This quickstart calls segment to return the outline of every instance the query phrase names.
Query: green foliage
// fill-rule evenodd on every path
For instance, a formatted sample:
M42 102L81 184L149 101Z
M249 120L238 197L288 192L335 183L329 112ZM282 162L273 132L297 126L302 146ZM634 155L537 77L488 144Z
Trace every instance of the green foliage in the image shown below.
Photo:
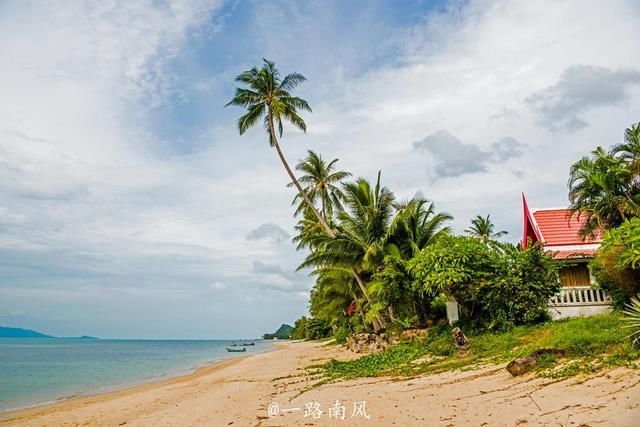
M502 231L494 232L495 226L490 219L490 214L485 217L478 215L471 221L471 228L465 230L466 233L473 237L480 238L483 242L487 242L491 240L496 240L508 234L506 231Z
M640 217L625 221L621 226L607 231L602 245L604 249L613 248L619 248L621 249L618 267L623 268L640 269Z
M447 236L426 248L409 263L409 268L415 278L415 286L423 288L425 292L442 293L453 296L460 305L462 314L467 320L483 324L490 329L506 328L515 325L537 322L545 319L548 299L558 291L557 267L549 254L544 253L539 246L533 245L522 251L518 251L513 246L488 244L476 238Z
M403 343L378 354L367 355L353 361L343 362L332 360L322 366L323 372L331 378L340 378L347 379L352 378L378 376L401 371L406 368L409 362L418 358L425 354L425 349L419 345L411 343Z
M406 261L394 256L387 256L384 260L383 265L373 276L369 288L372 296L383 308L392 307L397 319L403 319L409 317L415 316L414 300L420 296L414 293L413 284L413 279L408 270Z
M570 208L577 214L585 217L585 224L582 231L584 235L589 235L600 229L617 227L625 220L625 214L631 213L631 206L632 200L630 196L633 192L633 176L622 159L606 152L601 146L592 152L591 157L584 157L572 165L570 172L569 189Z
M342 344L346 342L347 338L351 336L352 332L349 328L345 326L342 326L338 328L334 334L334 337L337 343Z
M569 187L569 197L571 204L571 208L576 214L585 216L586 220L582 231L582 235L589 235L600 229L606 229L618 227L627 219L640 216L640 123L636 123L626 130L624 143L614 145L608 154L601 146L593 151L590 156L586 156L573 164L570 170Z
M430 329L427 339L408 342L392 347L381 353L368 355L355 360L343 362L331 361L320 367L322 373L331 380L378 376L394 374L414 375L418 373L432 373L490 362L502 363L527 355L540 348L549 348L566 350L567 358L547 357L540 360L537 367L541 374L553 377L563 377L584 372L594 372L607 366L636 366L640 350L634 349L625 334L623 317L616 315L601 315L590 317L564 320L536 325L519 326L503 332L472 332L467 334L471 344L464 352L459 351L453 342L450 327L437 327Z
M330 327L326 321L320 319L312 318L307 321L306 334L305 338L308 340L317 340L331 336L332 331Z
M627 321L627 325L624 327L631 329L630 337L634 346L640 347L640 294L632 299L623 312L625 315L625 320Z
M295 321L293 329L291 332L291 339L295 340L299 340L306 339L307 329L307 325L309 320L305 315Z
M233 99L224 106L236 106L245 108L247 112L238 119L238 128L241 135L262 120L269 137L269 141L272 146L276 144L275 136L277 131L282 137L283 129L283 121L287 121L300 130L306 133L306 125L304 121L299 115L298 110L312 111L309 104L303 99L291 95L291 91L299 84L307 79L300 73L291 73L282 78L274 62L264 59L262 68L254 67L238 75L235 80L246 87L237 87Z
M621 226L606 231L602 244L590 266L591 270L600 286L611 294L615 304L621 309L633 296L640 292L640 217L625 221Z
M330 162L326 162L321 155L313 151L309 150L306 158L296 165L296 169L302 173L299 180L310 200L314 203L319 202L321 215L326 219L332 218L335 212L343 211L342 202L345 198L341 188L342 181L351 175L349 172L336 170L338 159L334 159ZM297 206L295 213L297 215L304 211L307 207L300 194L297 194L292 203ZM288 184L289 188L295 184L293 182Z

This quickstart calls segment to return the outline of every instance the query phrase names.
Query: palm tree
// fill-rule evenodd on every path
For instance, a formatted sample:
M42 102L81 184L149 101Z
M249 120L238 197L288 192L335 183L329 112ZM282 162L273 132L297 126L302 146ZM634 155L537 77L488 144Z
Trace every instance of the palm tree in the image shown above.
M614 146L611 150L611 154L616 155L617 156L628 164L631 171L636 178L640 177L640 121L625 130L625 142Z
M306 124L299 114L297 110L312 111L307 101L301 98L292 96L290 92L307 79L302 74L294 72L281 78L274 62L263 58L263 65L260 69L254 67L238 75L234 80L248 87L237 87L233 98L225 107L233 105L246 108L247 112L238 119L238 128L241 135L262 120L269 137L270 146L274 146L289 177L308 207L314 214L328 235L333 236L333 231L315 207L311 200L298 181L285 158L278 141L278 134L281 138L283 131L283 121L287 121L300 130L306 133Z
M508 234L508 231L502 231L494 232L495 225L490 221L490 216L489 214L485 217L478 215L473 219L472 219L470 228L466 229L465 232L473 237L479 238L484 242L489 242L489 241L498 239Z
M324 320L334 328L344 314L345 308L354 303L357 305L357 311L362 319L363 327L366 327L366 323L362 309L361 299L357 296L358 286L349 268L331 267L325 267L314 270L312 274L317 277L311 294L309 307L311 314L315 317Z
M434 204L426 199L419 197L415 197L408 201L397 203L394 206L397 212L391 226L391 240L397 248L402 258L406 260L415 256L425 247L434 241L440 236L451 232L451 227L444 225L454 218L447 213L442 212L436 213Z
M305 186L304 191L315 206L319 199L320 205L320 213L327 223L333 217L334 209L338 210L342 210L342 202L344 195L340 187L340 183L346 178L352 175L349 172L336 170L336 165L338 158L326 163L322 156L309 149L307 157L296 166L297 170L304 174L299 178L299 182ZM306 207L305 200L301 200L299 193L294 199L293 203L300 202L295 213L297 215ZM293 181L287 186L294 186Z
M373 304L367 288L367 279L378 266L382 265L389 237L389 225L393 210L394 195L387 188L380 185L380 172L376 184L373 188L368 181L361 178L355 181L344 185L344 200L345 210L338 213L338 221L334 238L320 235L311 228L307 229L309 234L301 238L301 242L307 242L312 241L312 250L298 269L308 268L335 267L350 268L362 294L369 304ZM384 319L377 319L378 324L376 328L384 327Z
M571 166L568 184L569 190L570 209L577 215L587 217L581 232L584 236L591 235L598 229L618 227L634 209L634 197L637 193L634 189L632 174L627 165L622 159L606 152L601 146L592 152L591 157L585 156Z

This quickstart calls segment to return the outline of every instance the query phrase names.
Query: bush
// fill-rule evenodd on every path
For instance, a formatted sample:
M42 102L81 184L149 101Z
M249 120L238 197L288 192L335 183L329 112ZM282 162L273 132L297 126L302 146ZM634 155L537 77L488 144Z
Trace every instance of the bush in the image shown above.
M610 293L617 307L622 308L634 296L640 292L640 217L627 221L619 227L609 230L605 234L602 244L590 266L592 272L599 285Z
M334 337L337 343L342 344L346 342L348 337L352 336L352 331L348 328L343 326L338 328L334 334Z
M546 319L549 298L559 291L557 265L550 255L544 252L539 245L532 245L522 252L511 246L485 243L476 238L456 236L446 236L426 248L415 258L411 261L409 267L416 281L415 285L423 288L428 292L438 293L442 292L455 298L460 306L462 319L492 329L503 329L515 325L535 323Z

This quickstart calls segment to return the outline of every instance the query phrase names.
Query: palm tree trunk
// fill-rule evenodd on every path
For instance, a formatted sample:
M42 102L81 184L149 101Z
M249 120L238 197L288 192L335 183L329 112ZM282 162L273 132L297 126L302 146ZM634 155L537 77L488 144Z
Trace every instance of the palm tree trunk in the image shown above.
M269 124L269 130L274 146L283 165L288 175L307 205L312 211L325 231L330 237L335 238L335 233L331 228L323 217L318 211L298 181L285 158L280 147L276 136L272 113L270 110L268 114ZM364 282L358 272L352 267L352 271L365 297L370 304L371 300L365 287ZM378 321L380 327L384 328L385 326L384 320L380 318ZM374 328L377 326L374 322Z
M394 312L393 306L389 306L388 309L389 316L391 321L395 321L396 320Z
M269 111L269 129L273 143L280 159L288 175L307 205L312 211L317 218L323 228L328 235L333 238L335 235L334 231L330 228L328 224L316 208L298 181L285 158L279 145L274 128L273 117L271 111Z
M362 278L355 268L351 268L352 273L356 280L358 284L361 291L369 304L371 304L372 301L369 295L364 282ZM383 318L379 317L374 320L373 325L376 332L381 329L386 328L386 323Z

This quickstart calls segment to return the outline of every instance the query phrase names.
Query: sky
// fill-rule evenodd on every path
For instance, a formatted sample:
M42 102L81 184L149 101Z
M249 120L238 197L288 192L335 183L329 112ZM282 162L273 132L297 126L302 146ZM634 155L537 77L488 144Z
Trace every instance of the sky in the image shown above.
M310 102L314 113L306 113L307 134L286 128L281 144L290 162L295 164L311 148L359 177L373 179L380 169L383 182L402 200L419 193L455 217L453 228L461 233L476 214L487 215L516 242L522 231L521 192L526 193L530 207L566 207L568 166L594 148L621 142L625 128L640 119L640 4L634 0L446 1L304 1L198 0L70 2L8 0L0 5L0 325L26 327L61 336L86 335L123 338L254 338L306 313L312 277L295 269L303 257L290 242L295 222L287 176L260 126L239 137L235 121L242 111L224 106L234 93L234 76L269 57L284 73L299 71L309 79L296 93Z

